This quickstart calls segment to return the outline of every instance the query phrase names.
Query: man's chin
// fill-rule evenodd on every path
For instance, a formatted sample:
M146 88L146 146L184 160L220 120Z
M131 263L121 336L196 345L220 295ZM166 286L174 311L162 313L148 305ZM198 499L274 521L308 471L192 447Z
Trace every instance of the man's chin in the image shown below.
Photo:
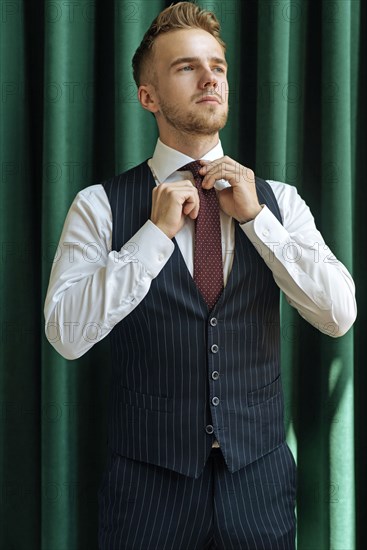
M193 128L191 133L197 135L197 134L210 136L214 135L222 129L225 125L219 125L221 126L216 126L204 127L200 126L200 127Z
M216 133L225 127L227 121L227 117L216 120L208 121L207 119L202 121L198 121L198 123L195 129L197 133L198 132L203 134L212 135Z
M185 116L181 113L178 117L176 112L173 117L172 114L167 112L163 114L166 122L179 131L189 134L214 135L226 125L228 113L216 113L216 109L215 107L208 112L199 114L187 113Z
M210 116L210 114L206 114L205 116L198 116L194 117L190 120L186 120L187 127L191 129L193 133L199 133L205 135L212 135L216 133L220 130L226 125L227 119L227 115L217 116Z

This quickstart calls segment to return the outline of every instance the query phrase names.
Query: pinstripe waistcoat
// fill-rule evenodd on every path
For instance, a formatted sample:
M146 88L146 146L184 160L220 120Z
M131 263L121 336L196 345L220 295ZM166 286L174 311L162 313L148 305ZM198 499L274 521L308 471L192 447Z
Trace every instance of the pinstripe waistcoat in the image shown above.
M260 254L236 223L233 266L225 288L218 302L210 313L189 272L175 239L174 252L157 277L153 279L149 292L138 306L110 332L112 356L112 371L109 406L108 443L114 451L130 458L161 466L194 478L200 475L210 452L214 437L218 440L229 471L233 473L281 444L285 438L283 418L283 397L280 376L279 345L279 289ZM152 192L155 182L148 165L147 161L102 183L111 205L113 221L112 249L118 251L127 241L133 255L134 244L129 240L150 217ZM265 204L281 222L281 215L274 195L267 181L255 178L259 202Z

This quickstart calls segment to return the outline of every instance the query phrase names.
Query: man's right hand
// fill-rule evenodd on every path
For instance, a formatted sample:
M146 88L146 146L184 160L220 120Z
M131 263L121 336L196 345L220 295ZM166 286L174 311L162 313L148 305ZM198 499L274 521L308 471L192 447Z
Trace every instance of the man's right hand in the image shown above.
M189 216L192 219L196 219L199 211L199 198L197 189L190 180L182 180L184 181L169 183L163 183L154 188L152 196L152 202L151 221L169 237L171 240L183 226L185 221L185 216Z

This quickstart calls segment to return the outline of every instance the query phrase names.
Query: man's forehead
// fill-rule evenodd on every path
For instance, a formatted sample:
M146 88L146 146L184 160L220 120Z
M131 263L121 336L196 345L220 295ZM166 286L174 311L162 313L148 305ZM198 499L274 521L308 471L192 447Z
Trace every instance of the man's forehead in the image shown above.
M226 66L223 48L213 35L202 29L176 29L159 35L153 45L153 49L157 55L155 61L164 60L166 65L168 60L170 64L180 58L199 58L204 57L208 59L215 58L222 61Z

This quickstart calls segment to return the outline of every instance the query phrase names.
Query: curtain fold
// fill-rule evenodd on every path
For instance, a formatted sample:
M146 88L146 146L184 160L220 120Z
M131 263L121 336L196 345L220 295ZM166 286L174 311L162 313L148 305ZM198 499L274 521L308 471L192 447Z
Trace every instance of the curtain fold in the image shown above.
M78 360L68 361L57 354L47 341L44 332L43 306L51 266L61 252L72 254L73 243L61 250L57 247L68 208L78 191L136 165L152 155L158 133L153 115L143 110L138 101L131 66L131 59L153 17L172 2L156 0L80 0L73 2L46 0L31 4L21 0L1 0L0 5L0 56L1 260L0 281L1 304L0 429L0 547L6 550L97 550L97 491L106 459L108 390L110 367L108 340L104 340ZM333 252L355 275L359 313L355 327L340 339L332 339L311 327L281 298L282 375L285 393L287 439L298 462L298 550L354 550L367 544L361 506L366 497L366 438L363 422L367 381L362 365L366 363L365 347L366 293L364 289L366 230L364 207L366 196L364 181L366 158L366 6L359 0L320 1L249 0L201 1L200 6L214 11L221 22L229 66L229 122L220 135L225 153L253 169L261 177L295 185L315 216L316 224ZM55 339L62 330L71 339L78 319L69 319L63 327L48 327Z
M117 173L131 168L152 155L152 148L158 135L155 120L152 114L142 108L137 97L137 89L133 78L131 61L136 49L153 19L165 6L163 2L156 0L137 2L121 2L121 0L115 0L115 89L116 93L115 104L116 122L115 141L116 163L115 169Z
M41 416L40 399L41 388L40 379L40 351L42 339L38 324L42 298L40 288L40 226L38 220L40 210L37 199L41 187L32 177L34 173L34 161L32 157L31 125L33 118L29 108L29 100L32 91L29 80L28 55L27 48L30 36L25 24L26 12L23 2L10 2L1 2L0 33L0 179L0 228L1 254L0 287L1 342L0 347L0 480L0 546L10 547L10 540L15 548L18 540L27 541L34 548L39 547L41 518L40 467Z
M358 53L353 43L355 26L353 17L358 18L359 2L339 2L333 5L325 3L322 10L322 155L321 193L323 229L326 238L332 242L331 249L351 271L353 267L352 225L353 169L352 133L355 129L352 100L355 83L351 80L358 60ZM324 494L328 503L329 539L324 541L337 550L355 547L354 474L354 434L352 429L354 413L353 384L353 328L341 340L322 339L321 352L322 361L321 368L324 376L322 382L324 401L329 405L321 410L324 456L328 458L324 465Z
M44 265L43 280L46 288L52 261L57 261L60 254L68 253L71 262L74 245L78 246L77 241L56 249L67 210L76 194L90 175L86 168L92 164L94 100L95 24L94 3L84 1L80 4L53 2L45 6L44 38L45 42L44 63L44 96L42 208L42 249L50 252ZM42 548L78 548L78 535L80 527L76 521L79 482L80 441L83 437L78 420L78 410L82 401L84 378L77 364L72 364L54 352L50 346L44 345L42 352L42 408L47 411L47 416L42 423L41 437L42 511ZM66 333L71 340L78 319L67 319L63 326L49 327L49 331L55 339Z

